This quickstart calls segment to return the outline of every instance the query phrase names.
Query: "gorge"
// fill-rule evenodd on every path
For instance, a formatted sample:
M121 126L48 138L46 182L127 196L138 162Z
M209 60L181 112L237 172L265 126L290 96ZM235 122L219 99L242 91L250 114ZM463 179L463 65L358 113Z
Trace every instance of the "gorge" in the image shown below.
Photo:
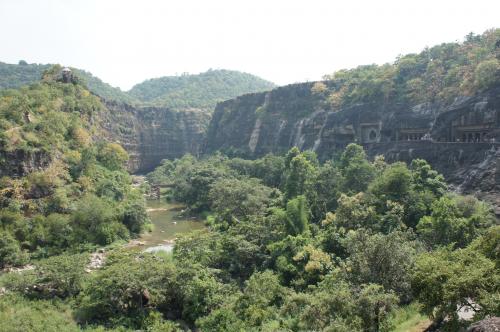
M360 103L344 109L336 110L326 103L324 97L316 95L311 91L315 83L304 83L280 87L267 92L247 94L218 104L213 114L196 109L180 111L152 107L138 108L123 104L110 102L106 104L110 111L104 121L104 126L110 138L122 144L130 154L129 167L131 172L142 173L152 170L163 159L178 158L187 153L198 156L219 151L232 155L250 158L260 157L268 153L281 154L296 146L303 150L313 150L322 161L334 156L344 149L347 144L354 142L363 145L369 156L383 155L387 161L404 161L408 163L415 158L425 159L446 177L457 192L472 194L489 201L496 206L496 213L500 215L500 199L497 194L500 187L500 85L470 97L457 97L449 103L393 104Z
M205 73L150 79L125 92L110 86L87 73L60 65L0 64L0 104L0 331L215 331L459 331L497 323L500 312L500 218L500 28L478 36L468 35L463 43L443 44L397 58L392 64L361 66L327 75L320 81L278 86L252 75L228 70L210 70Z

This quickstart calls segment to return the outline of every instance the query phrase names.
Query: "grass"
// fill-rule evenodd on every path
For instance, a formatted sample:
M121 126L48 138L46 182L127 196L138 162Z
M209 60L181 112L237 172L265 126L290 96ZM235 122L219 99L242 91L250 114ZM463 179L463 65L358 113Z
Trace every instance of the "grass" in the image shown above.
M391 322L394 327L392 331L397 332L421 332L425 330L432 322L426 316L421 314L419 310L421 306L417 303L411 303L410 305L403 307L399 308L395 313L391 321Z
M77 332L81 330L73 318L72 311L69 305L60 301L31 300L26 299L21 296L13 294L0 296L0 331L52 331Z

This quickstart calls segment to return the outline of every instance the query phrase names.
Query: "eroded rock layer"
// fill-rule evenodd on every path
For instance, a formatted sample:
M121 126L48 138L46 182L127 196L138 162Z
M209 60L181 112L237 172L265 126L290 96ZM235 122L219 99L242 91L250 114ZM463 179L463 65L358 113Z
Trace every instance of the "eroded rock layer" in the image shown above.
M189 153L196 156L200 154L205 137L206 129L210 120L210 114L205 111L195 109L179 111L173 111L167 108L155 107L136 108L126 104L116 103L106 103L109 112L103 115L103 126L109 139L121 144L128 152L130 156L129 165L129 171L137 173L143 173L153 170L164 159L178 158L185 154Z
M446 176L456 190L463 193L473 193L494 203L500 214L500 199L498 194L500 187L500 86L475 96L457 98L451 103L426 103L418 105L408 105L395 103L375 104L357 104L335 111L322 99L311 92L313 82L282 87L266 93L249 94L218 104L208 130L205 152L210 153L219 150L248 157L257 157L269 153L282 153L294 146L315 151L322 160L339 153L348 143L355 142L364 146L369 156L384 155L388 161L410 161L415 158L424 158Z

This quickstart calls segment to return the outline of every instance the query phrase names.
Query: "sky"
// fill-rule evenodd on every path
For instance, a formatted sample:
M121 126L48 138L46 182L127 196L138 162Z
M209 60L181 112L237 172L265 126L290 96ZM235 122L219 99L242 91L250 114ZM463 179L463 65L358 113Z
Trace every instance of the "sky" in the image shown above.
M32 63L58 63L87 70L106 82L125 90L146 79L163 76L202 72L211 69L231 69L251 73L280 85L318 79L337 70L364 64L393 62L398 55L418 52L425 47L445 42L461 41L468 32L481 33L488 29L500 27L500 0L421 0L415 1L389 0L302 0L73 0L0 0L0 62L15 63L22 59Z

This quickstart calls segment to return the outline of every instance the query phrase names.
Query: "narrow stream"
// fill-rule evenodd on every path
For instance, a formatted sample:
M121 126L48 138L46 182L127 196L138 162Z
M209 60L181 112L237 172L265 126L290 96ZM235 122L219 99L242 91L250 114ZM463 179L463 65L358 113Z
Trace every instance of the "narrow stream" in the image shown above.
M144 243L145 250L149 252L164 251L171 251L177 234L187 233L191 231L205 228L203 223L198 217L186 216L182 215L182 211L186 207L181 204L168 202L162 198L161 200L148 200L147 205L148 213L154 226L153 231L149 233L144 233L139 239L139 241Z

